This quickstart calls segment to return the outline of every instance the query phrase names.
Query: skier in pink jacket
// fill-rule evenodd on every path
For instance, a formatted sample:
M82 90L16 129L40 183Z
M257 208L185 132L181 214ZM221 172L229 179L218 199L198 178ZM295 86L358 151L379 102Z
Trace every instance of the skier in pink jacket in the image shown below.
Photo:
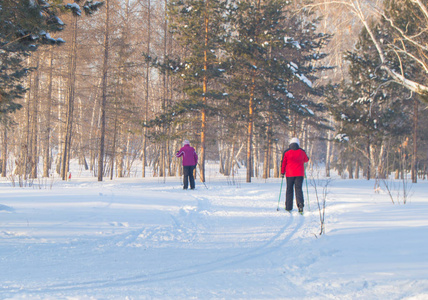
M193 172L198 162L198 156L194 148L190 146L190 142L188 140L184 140L183 145L183 147L176 153L176 157L183 157L182 161L184 178L183 179L183 189L188 189L188 184L190 180L190 187L192 190L195 189L195 182Z

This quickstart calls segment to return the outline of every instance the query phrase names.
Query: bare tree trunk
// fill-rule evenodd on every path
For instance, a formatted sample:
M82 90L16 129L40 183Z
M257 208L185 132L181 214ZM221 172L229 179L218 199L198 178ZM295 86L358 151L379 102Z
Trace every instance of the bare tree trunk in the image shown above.
M252 78L252 82L249 102L248 107L248 111L247 144L247 171L246 182L251 182L252 172L252 154L253 124L253 109L254 111L253 103L255 87L255 77L256 75L254 69L253 71Z
M273 152L274 150L273 157L273 176L276 178L278 178L280 174L280 165L281 159L279 159L280 155L280 152L278 148L278 144L276 142L274 145Z
M98 100L99 98L98 91L100 88L102 84L102 78L100 78L98 85L97 85L95 94L93 98L93 104L91 121L90 128L89 136L90 148L90 171L94 171L95 166L96 154L96 150L98 142L96 141L98 123L97 120L97 112L99 108L100 105Z
M267 140L266 142L264 154L263 169L263 178L266 179L270 177L270 170L271 152L271 148L272 140L271 133L270 116L269 118L268 125L266 131Z
M385 163L384 157L385 151L385 146L384 141L383 139L379 155L377 171L377 178L381 178L384 179L385 177L385 167L384 169Z
M411 164L411 175L412 181L413 183L417 183L417 140L418 120L418 100L415 99L414 102L413 126L413 152Z
M231 142L232 143L229 155L228 154L227 162L225 170L226 171L225 175L229 176L233 171L235 160L235 137L234 137Z
M126 146L125 150L126 156L126 171L128 176L130 176L131 160L130 162L131 158L130 156L131 150L131 135L130 130L128 130Z
M68 88L67 105L66 124L64 142L64 146L62 156L62 165L61 174L62 180L67 180L67 174L69 171L69 167L71 148L71 144L73 121L75 91L76 71L77 49L77 16L74 16L73 25L73 36L71 49L70 62L70 66Z
M259 174L260 156L260 141L256 135L255 147L253 147L253 171L254 169L253 177L254 177L258 178L260 174Z
M150 70L150 62L151 61L147 60L146 69L146 88L145 101L145 105L144 118L145 124L146 126L148 121L149 105L149 92ZM144 127L143 139L142 160L142 178L146 177L146 171L145 169L147 165L147 127ZM151 0L148 0L147 17L148 25L147 34L148 32L147 45L147 55L151 56L150 55L151 45ZM166 30L164 34L167 34ZM165 37L164 36L166 42L166 35Z
M114 172L114 165L116 157L116 141L117 137L118 127L117 113L116 113L114 127L113 138L112 150L111 157L111 169L110 180L113 180ZM116 112L117 112L118 108L116 106Z
M123 172L124 162L124 154L123 147L119 147L119 152L118 154L116 163L117 167L117 176L118 178L122 178L124 176Z
M104 161L105 144L106 122L106 117L107 95L108 57L109 55L109 26L110 4L110 0L106 0L106 10L105 25L104 48L103 66L102 73L102 87L101 112L100 122L99 143L98 171L98 181L103 181Z
M358 158L355 163L355 175L354 177L355 179L359 179L360 168L360 164Z
M201 182L205 182L205 158L206 136L206 123L207 125L206 116L206 111L205 107L207 104L207 96L206 98L208 80L207 76L208 68L208 37L209 27L208 4L208 0L206 0L205 3L204 21L205 29L204 44L205 42L204 55L204 66L203 89L203 101L204 107L201 112L201 144L199 164L200 166L200 178Z
M59 127L58 125L59 128L57 136L58 144L58 153L56 157L56 170L57 174L61 175L62 156L63 146L63 139L62 141L63 136L64 126L62 126L63 121L62 114L62 107L63 107L62 103L64 99L63 98L63 93L61 88L59 88L58 91L58 102L57 119L61 121ZM62 77L59 77L59 86L62 86Z
M31 178L37 178L38 168L38 110L39 94L40 72L40 55L38 52L36 55L36 70L34 80L33 89L34 89L32 105L32 112L31 123L32 121L31 130L31 161L30 160L31 166Z
M368 135L367 138L367 149L366 147L367 155L367 180L370 180L371 178L371 150L370 135Z
M225 160L223 150L223 146L222 146L224 142L223 140L218 140L218 144L219 162L219 172L220 174L224 174L225 170Z
M2 152L1 175L2 177L6 177L7 171L6 172L7 164L7 153L8 149L7 144L8 139L7 138L7 126L3 126L3 135Z
M331 134L330 130L328 130L327 137L327 146L325 162L325 175L326 177L330 177L330 165L331 147L332 142L331 139ZM330 123L331 125L331 121L330 119Z
M81 123L85 119L84 114L85 109L81 97L78 97L78 104L79 118L78 118L81 122L78 122L76 127L77 131L77 135L79 138L79 144L78 148L79 154L79 164L84 166L85 170L89 169L87 162L86 157L88 146L88 141L87 143L88 136L84 128L87 126Z
M49 171L51 166L50 151L50 143L51 123L52 101L52 95L53 77L52 79L53 69L52 65L53 61L53 47L51 46L49 50L48 64L48 90L47 101L45 111L45 123L46 121L43 140L44 157L43 158L43 177L49 177Z
M28 160L30 145L31 147L30 136L30 97L30 92L27 92L25 96L26 104L26 109L25 113L26 117L26 122L23 141L21 145L21 147L20 170L19 175L23 176L24 179L27 179L28 174L27 169ZM31 86L32 78L32 74L29 79L29 86Z
M166 143L165 139L166 133L165 127L163 124L160 129L161 133L164 137L161 143L159 152L157 152L161 154L158 158L158 176L163 177L165 173L165 167ZM163 80L163 84L162 105L162 112L166 112L168 93L168 83L167 72L164 72L162 80ZM168 52L167 33L168 35L168 23L167 12L165 11L164 34L164 49L163 47L164 55L165 60ZM165 8L167 5L167 0L165 0Z

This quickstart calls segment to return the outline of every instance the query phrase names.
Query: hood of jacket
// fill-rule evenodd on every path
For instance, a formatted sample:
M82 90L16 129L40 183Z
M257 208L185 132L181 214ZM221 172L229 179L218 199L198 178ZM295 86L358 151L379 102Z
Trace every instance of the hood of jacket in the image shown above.
M300 148L298 144L297 143L293 143L289 145L289 148L292 150L298 150Z

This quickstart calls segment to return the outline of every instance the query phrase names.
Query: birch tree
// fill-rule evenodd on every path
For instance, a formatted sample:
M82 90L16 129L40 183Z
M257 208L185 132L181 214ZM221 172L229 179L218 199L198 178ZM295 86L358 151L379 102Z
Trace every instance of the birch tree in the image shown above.
M428 86L424 77L428 74L428 49L426 43L428 32L428 7L426 2L419 0L395 0L375 1L349 0L334 0L332 1L327 1L321 4L312 4L308 6L314 8L321 5L332 4L341 4L355 15L367 32L375 48L380 61L379 68L387 72L392 81L401 85L411 91L421 95L421 100L428 103ZM403 60L411 61L421 69L426 75L422 78L415 78L410 74L404 72L403 68L395 68L396 64L391 64L391 59L397 61L399 65L403 66ZM390 28L391 36L387 39L378 35L371 24L372 19L380 20Z

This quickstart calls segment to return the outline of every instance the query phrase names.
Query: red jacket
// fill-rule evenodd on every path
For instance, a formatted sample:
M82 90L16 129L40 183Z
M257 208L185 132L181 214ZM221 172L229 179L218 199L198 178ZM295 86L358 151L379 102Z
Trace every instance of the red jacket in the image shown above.
M198 162L198 156L194 148L187 144L186 144L176 153L176 157L180 157L183 156L182 165L185 166L196 166Z
M308 162L309 159L304 150L300 148L297 144L291 144L289 149L287 149L284 153L281 165L281 174L286 174L286 177L296 177L305 175L304 167L304 163Z

